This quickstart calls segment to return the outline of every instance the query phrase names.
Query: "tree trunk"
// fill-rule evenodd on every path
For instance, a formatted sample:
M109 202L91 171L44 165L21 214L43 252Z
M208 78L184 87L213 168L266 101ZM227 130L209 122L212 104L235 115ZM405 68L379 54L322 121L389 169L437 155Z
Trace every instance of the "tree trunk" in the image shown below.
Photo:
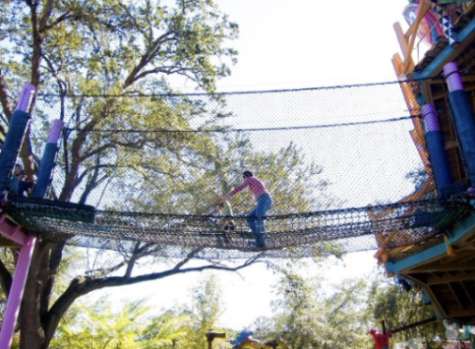
M53 249L54 245L38 241L34 251L26 284L19 318L20 322L20 349L47 349L51 338L46 338L45 331L45 321L47 321L47 314L50 298L52 285L54 281L56 266L54 265L58 261L52 261L53 257L58 254L53 253Z

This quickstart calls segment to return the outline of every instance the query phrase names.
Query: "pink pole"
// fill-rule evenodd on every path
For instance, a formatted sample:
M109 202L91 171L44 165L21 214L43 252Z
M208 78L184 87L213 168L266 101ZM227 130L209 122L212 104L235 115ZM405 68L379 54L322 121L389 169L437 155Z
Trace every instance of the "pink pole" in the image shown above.
M453 62L446 64L443 69L446 80L449 90L449 92L453 92L464 89L461 77L458 68L457 64Z
M8 299L2 327L0 334L0 348L5 349L9 349L13 338L14 330L18 315L22 299L24 289L32 257L33 251L35 245L36 237L28 236L27 242L21 247L18 262L15 271L11 288Z

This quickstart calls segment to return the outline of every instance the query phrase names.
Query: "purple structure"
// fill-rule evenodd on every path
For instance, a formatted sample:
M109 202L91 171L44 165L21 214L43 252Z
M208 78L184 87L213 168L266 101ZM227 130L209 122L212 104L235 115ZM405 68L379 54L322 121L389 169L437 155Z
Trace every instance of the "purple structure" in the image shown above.
M6 309L0 334L0 348L5 349L10 348L19 311L33 251L36 242L36 238L28 235L22 231L21 227L10 221L3 214L0 218L0 234L17 243L21 246L19 258L16 267L7 303ZM30 106L32 96L35 90L33 86L26 83L23 90L15 112L22 114L20 118L12 118L11 124L9 130L8 138L10 131L14 131L15 136L22 138L19 140L12 140L12 144L16 144L17 149L8 149L8 156L10 160L17 156L19 152L22 140L24 136L19 130L26 130L27 121L22 120L25 113L27 113ZM13 168L14 163L10 161L4 163L12 167L4 170L10 172ZM15 124L17 119L20 124L20 128Z
M457 64L452 62L453 63L449 63L444 66L444 77L445 75L447 85L450 92L456 92L454 91L464 90L463 84L458 68Z
M14 241L22 246L20 252L11 287L3 320L2 328L0 334L0 348L10 348L14 333L14 330L18 315L23 295L32 255L36 240L36 238L28 235L23 232L20 227L15 225L8 221L4 215L0 219L0 233Z

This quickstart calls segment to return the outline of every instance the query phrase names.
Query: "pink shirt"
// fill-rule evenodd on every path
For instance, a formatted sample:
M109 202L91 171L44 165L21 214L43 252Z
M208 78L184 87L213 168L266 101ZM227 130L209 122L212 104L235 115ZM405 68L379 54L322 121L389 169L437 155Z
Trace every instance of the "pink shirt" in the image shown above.
M243 183L232 190L231 193L227 194L229 198L238 193L247 187L249 187L250 192L254 195L255 200L257 200L261 194L266 193L268 193L265 186L260 180L255 177L246 177Z

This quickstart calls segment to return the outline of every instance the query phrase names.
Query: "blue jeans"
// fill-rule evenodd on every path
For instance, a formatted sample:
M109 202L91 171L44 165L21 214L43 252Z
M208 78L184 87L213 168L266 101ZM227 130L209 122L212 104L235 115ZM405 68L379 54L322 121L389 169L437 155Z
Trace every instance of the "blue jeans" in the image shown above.
M265 223L264 219L256 219L256 217L263 217L269 211L272 206L272 199L268 193L264 193L259 196L255 209L248 215L247 220L250 228L256 237L257 245L259 247L264 247L265 243L262 234L265 230Z

